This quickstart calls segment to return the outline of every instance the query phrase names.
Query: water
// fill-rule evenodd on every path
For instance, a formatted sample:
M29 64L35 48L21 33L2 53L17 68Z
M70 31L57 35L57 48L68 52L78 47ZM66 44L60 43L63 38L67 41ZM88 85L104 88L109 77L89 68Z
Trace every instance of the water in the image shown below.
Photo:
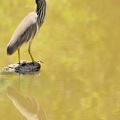
M39 73L28 75L20 75L13 73L0 73L0 120L11 120L15 119L19 120L32 119L38 119L37 115L45 117L41 120L49 119L47 120L120 120L120 73L120 64L119 45L120 17L119 13L120 7L118 0L90 1L86 0L82 1L77 0L75 1L69 0L54 1L56 0L49 1L47 0L47 14L46 19L37 37L33 40L32 49L33 56L36 61L40 60L44 62ZM0 47L1 62L0 67L1 70L7 65L15 63L18 61L17 52L11 56L6 56L6 46L10 39L16 27L26 14L35 9L35 5L34 0L27 0L24 2L20 0L16 1L0 0L0 34L1 38ZM27 52L28 43L21 48L21 59L24 60L30 61L30 58Z

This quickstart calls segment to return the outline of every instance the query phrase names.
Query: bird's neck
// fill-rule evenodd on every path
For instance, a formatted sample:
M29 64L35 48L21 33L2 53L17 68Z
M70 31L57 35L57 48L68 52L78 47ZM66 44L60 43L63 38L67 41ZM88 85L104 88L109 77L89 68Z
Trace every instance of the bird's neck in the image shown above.
M36 12L38 16L37 20L38 22L39 28L41 26L44 21L44 20L46 13L46 1L44 0L36 0L37 8L36 7Z
M46 0L36 0L36 6L37 4L36 12L40 11L39 10L44 8L45 6L46 8Z

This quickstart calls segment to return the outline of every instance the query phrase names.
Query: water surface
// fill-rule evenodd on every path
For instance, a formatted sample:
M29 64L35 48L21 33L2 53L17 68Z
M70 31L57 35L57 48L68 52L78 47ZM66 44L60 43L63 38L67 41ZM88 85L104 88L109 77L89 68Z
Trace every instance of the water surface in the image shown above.
M59 1L53 0L47 0L47 14L46 19L38 35L34 40L32 46L32 52L35 60L38 61L40 60L44 62L39 73L28 75L20 75L13 73L0 73L0 120L24 120L29 118L37 119L36 115L47 116L47 118L44 117L40 119L57 120L120 120L120 53L119 55L120 44L119 40L120 36L120 13L119 15L120 7L119 1L115 0L91 0L93 1L85 0L78 0L74 1L70 0L63 0ZM35 9L35 5L34 0L16 0L18 1L0 0L0 36L1 40L0 45L0 68L1 70L7 65L15 63L18 61L17 52L11 56L6 56L6 46L10 39L16 27L26 14ZM27 52L28 43L21 48L21 59L24 60L30 61L30 58Z

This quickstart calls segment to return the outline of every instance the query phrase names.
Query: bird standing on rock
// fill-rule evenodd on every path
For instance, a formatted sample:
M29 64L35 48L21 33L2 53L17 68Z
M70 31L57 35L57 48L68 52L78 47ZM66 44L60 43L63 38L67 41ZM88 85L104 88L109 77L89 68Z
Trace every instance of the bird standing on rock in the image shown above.
M32 41L35 36L38 32L40 28L44 21L46 13L46 1L44 0L36 0L36 6L37 4L36 11L34 12L32 12L27 15L21 22L16 29L10 41L7 46L7 53L8 55L12 55L17 49L18 51L18 55L19 63L20 65L20 49L23 44L29 42L28 52L31 58L32 62L34 62L33 55L32 57L31 51L31 47Z

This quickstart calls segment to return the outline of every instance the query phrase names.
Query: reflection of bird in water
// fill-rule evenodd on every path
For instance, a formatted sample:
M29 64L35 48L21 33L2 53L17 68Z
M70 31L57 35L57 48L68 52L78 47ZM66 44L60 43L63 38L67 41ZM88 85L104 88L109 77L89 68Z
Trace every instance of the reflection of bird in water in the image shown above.
M8 86L7 88L7 92L8 96L15 106L24 117L28 120L47 120L47 117L45 112L34 99L34 98L22 95L22 94L11 87Z
M27 15L21 22L18 26L13 35L10 41L7 46L7 53L8 55L12 55L16 50L18 50L18 54L19 62L20 64L20 47L25 43L29 41L29 43L28 52L32 60L33 63L34 61L34 60L31 53L31 48L30 50L31 46L32 40L38 32L40 27L41 27L42 23L43 24L46 13L46 1L44 0L36 0L37 7L35 12L32 12Z

